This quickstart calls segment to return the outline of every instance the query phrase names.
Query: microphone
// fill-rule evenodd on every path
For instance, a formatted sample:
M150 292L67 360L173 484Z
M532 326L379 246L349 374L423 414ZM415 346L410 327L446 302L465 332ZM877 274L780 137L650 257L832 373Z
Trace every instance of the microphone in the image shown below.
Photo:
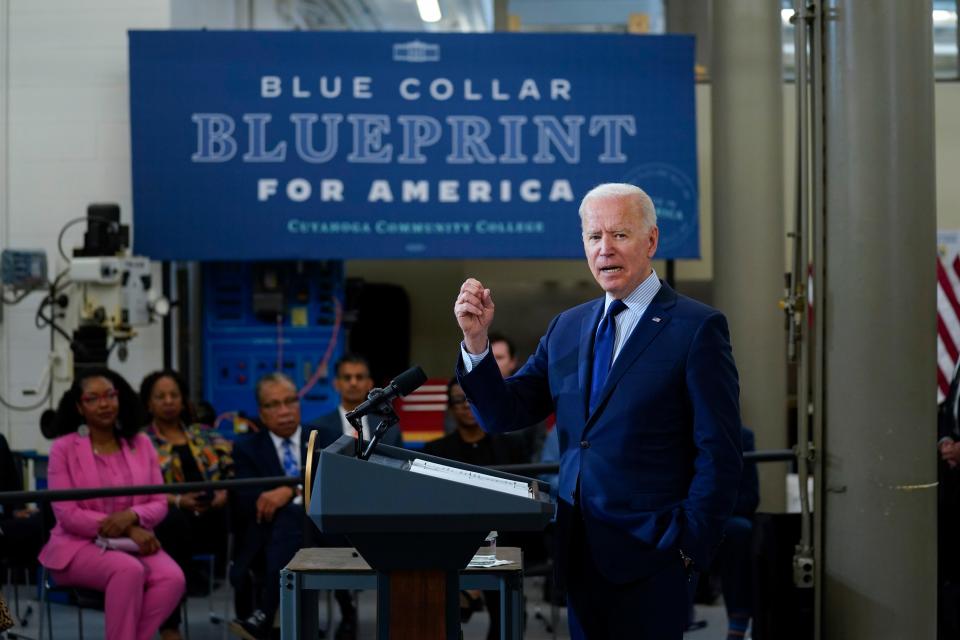
M358 419L370 413L382 412L386 409L391 409L390 405L394 399L405 396L420 387L427 379L425 372L417 365L396 376L385 388L375 388L368 395L368 399L346 414L348 420Z

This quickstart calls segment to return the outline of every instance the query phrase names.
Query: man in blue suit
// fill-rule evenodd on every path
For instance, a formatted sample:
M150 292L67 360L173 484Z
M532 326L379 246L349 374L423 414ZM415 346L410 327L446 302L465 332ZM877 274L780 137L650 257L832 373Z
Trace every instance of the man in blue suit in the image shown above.
M680 295L658 279L650 264L659 244L654 203L640 188L624 184L605 184L586 194L579 209L587 264L606 296L563 312L551 322L535 353L515 375L502 380L488 345L488 330L495 314L491 291L471 277L462 285L454 310L463 335L457 376L485 430L497 432L523 428L556 412L560 449L560 469L557 523L557 576L567 588L572 638L640 638L660 640L681 639L696 570L709 564L736 500L742 462L737 374L725 319L720 312Z

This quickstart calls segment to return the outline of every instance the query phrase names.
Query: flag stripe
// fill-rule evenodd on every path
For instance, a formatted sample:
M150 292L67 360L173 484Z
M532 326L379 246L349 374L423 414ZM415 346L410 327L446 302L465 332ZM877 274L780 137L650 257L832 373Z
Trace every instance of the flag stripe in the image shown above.
M943 314L938 314L937 323L938 321L938 336L941 340L946 351L952 361L956 362L958 355L957 347L944 322Z
M937 275L938 282L948 301L955 314L960 315L960 302L957 298L957 288L950 280L947 270L943 268L942 263L938 262Z
M937 289L937 402L943 402L949 391L949 387L960 352L960 255L955 255L948 261L938 258L936 267Z

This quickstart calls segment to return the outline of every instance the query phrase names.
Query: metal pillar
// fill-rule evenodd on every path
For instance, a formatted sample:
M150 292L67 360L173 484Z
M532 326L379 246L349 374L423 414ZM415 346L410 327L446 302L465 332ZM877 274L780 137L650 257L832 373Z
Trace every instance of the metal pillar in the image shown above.
M816 506L823 546L818 593L823 608L817 631L822 638L933 639L936 635L936 490L935 233L936 221L932 41L930 3L896 0L830 0L822 8L824 128L824 368L823 501Z
M784 172L780 10L776 1L726 0L713 6L712 89L712 141L714 260L714 300L729 320L733 348L741 379L741 401L744 424L756 431L758 449L786 447L786 375L784 318L777 305L783 294L785 263L784 214ZM785 504L785 465L768 464L760 467L762 510L783 511Z

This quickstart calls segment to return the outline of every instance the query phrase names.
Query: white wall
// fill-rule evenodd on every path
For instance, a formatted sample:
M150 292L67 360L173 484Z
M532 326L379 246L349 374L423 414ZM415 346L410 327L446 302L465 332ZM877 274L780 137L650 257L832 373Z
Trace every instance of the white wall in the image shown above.
M5 185L1 223L3 248L37 248L47 251L51 273L63 268L56 246L58 231L67 220L84 215L90 202L118 202L124 222L131 222L131 194L127 54L127 29L168 29L170 18L169 0L0 0L0 10L6 16L7 30L0 46L9 63L4 94L8 111L0 113L7 136L0 186ZM0 393L10 404L31 404L36 397L24 395L23 390L36 387L47 363L49 332L34 329L34 315L42 294L32 294L16 307L5 307L0 332ZM128 362L118 363L113 355L110 364L136 383L148 371L163 364L160 326L146 328L131 344ZM47 448L48 444L38 432L39 411L19 412L0 408L0 427L15 448ZM81 242L83 224L72 227L65 236L66 249Z

